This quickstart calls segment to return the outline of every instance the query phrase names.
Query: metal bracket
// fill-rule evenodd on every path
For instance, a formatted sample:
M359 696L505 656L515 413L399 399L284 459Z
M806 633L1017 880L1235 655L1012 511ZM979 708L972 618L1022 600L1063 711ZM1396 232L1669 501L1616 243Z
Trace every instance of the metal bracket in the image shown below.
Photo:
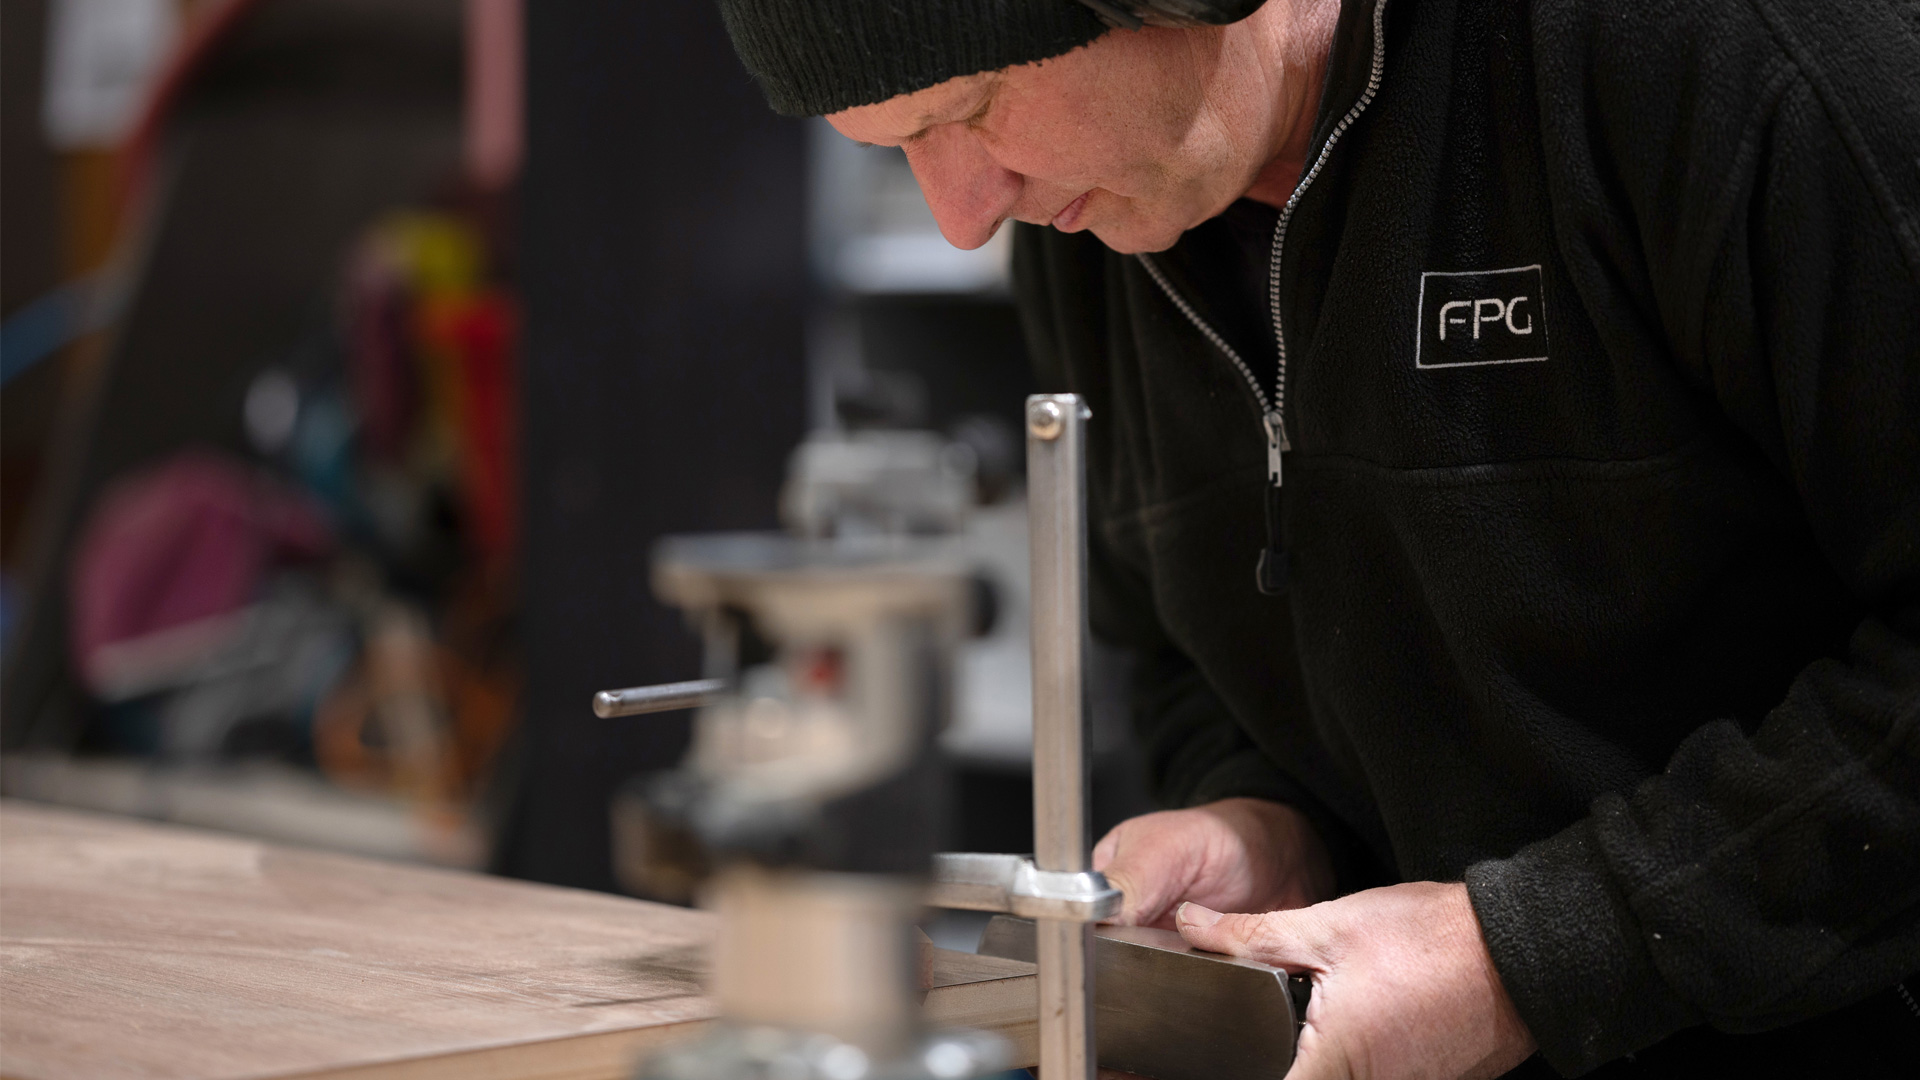
M1097 1059L1101 1067L1161 1080L1282 1080L1293 1062L1298 1032L1310 1000L1311 981L1274 966L1194 949L1176 932L1136 927L1103 926L1093 930L1095 948L1092 983L1096 1005ZM979 954L1029 962L1037 960L1039 924L999 915L990 921L979 946Z
M1038 869L1032 859L1020 855L980 853L937 853L933 859L933 882L927 897L928 906L1012 914L1025 918L1090 923L1113 917L1120 911L1123 894L1108 883L1103 873L1095 871L1046 871Z

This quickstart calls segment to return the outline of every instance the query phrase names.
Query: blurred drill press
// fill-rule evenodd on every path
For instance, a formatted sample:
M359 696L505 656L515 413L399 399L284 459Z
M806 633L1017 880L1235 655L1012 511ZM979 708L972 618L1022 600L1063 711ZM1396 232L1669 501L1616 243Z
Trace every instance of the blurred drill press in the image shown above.
M651 893L686 894L695 883L724 920L711 983L726 1024L700 1043L662 1053L641 1066L645 1080L910 1080L978 1076L1005 1067L1000 1040L980 1033L923 1031L917 1017L913 923L923 910L947 807L936 738L951 712L954 653L970 627L977 595L967 563L949 541L893 536L817 539L738 534L669 538L655 552L655 591L688 613L704 640L704 680L597 694L595 712L608 717L699 705L694 746L681 769L651 782L618 823L623 867ZM1092 1079L1091 923L1116 909L1119 897L1088 865L1086 719L1081 686L1085 651L1083 404L1070 394L1029 399L1030 537L1034 576L1036 862L1018 857L945 857L942 891L994 893L980 905L1038 916L1042 1056L1048 1075Z

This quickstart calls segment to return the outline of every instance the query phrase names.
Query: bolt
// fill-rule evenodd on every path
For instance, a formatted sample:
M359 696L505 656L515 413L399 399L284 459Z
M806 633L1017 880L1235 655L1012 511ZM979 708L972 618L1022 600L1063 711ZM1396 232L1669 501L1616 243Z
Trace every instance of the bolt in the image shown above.
M1051 441L1059 437L1063 428L1064 413L1059 403L1052 400L1043 400L1032 403L1029 407L1027 418L1030 432L1036 437L1044 441Z

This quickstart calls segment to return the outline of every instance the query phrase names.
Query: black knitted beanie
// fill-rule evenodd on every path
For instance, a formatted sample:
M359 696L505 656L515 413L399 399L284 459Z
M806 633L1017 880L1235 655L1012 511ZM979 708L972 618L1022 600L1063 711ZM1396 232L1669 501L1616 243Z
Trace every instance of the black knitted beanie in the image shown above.
M1075 0L718 0L736 50L776 111L789 115L822 115L927 88L952 78L1055 57L1094 40L1109 29L1093 11Z

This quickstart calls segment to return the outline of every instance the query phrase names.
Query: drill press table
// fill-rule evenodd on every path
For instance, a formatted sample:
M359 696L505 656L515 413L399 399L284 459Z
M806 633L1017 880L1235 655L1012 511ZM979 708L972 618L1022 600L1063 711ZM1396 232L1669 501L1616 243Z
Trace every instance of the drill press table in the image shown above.
M268 1077L354 1080L625 1080L640 1055L700 1031L716 1014L700 983L717 921L706 913L608 895L290 848L219 834L8 802L0 803L0 1075L13 1080L253 1080ZM923 1008L933 1024L992 1029L1012 1040L1018 1062L1036 1059L1032 965L934 949L934 979Z

